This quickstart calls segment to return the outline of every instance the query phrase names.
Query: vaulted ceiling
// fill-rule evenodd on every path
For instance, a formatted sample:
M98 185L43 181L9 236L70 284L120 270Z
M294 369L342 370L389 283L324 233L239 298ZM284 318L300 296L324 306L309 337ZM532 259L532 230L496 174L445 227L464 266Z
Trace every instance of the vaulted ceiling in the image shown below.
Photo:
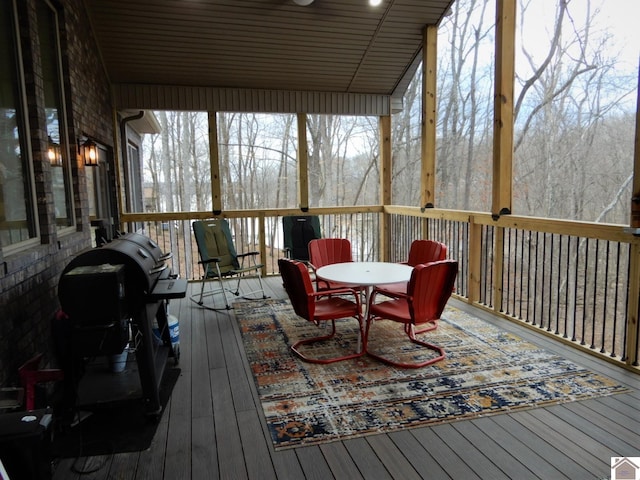
M402 94L420 62L424 26L430 24L438 24L449 9L453 0L383 0L379 7L370 7L367 0L316 0L308 6L298 5L292 0L87 0L86 5L110 81L115 84L169 85L372 94L397 96Z

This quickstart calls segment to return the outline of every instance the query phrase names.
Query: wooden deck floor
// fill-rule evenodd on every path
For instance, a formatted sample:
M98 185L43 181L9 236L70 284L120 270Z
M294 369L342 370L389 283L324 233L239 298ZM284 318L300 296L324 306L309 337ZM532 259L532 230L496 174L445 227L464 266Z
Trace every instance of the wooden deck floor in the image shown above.
M631 388L631 393L421 428L275 452L267 433L260 405L232 311L219 313L199 308L187 299L171 302L171 312L180 319L181 373L168 405L163 414L151 447L146 451L75 460L77 468L85 470L99 467L93 474L73 474L71 459L61 460L57 466L54 479L243 479L449 479L609 479L611 456L640 457L640 376L594 358L508 322L503 327L591 369L609 376ZM285 296L278 277L267 280L268 293L273 299Z

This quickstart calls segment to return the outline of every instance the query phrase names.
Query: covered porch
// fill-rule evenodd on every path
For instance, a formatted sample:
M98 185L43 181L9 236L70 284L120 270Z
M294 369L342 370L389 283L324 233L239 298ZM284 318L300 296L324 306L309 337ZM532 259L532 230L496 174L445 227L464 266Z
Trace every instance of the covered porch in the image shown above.
M625 221L613 224L523 216L513 209L514 69L513 50L517 33L515 0L490 1L496 12L492 126L490 147L477 156L488 159L482 193L491 200L478 211L442 208L436 190L438 128L436 82L438 24L450 13L453 2L445 0L383 2L384 9L363 14L359 1L318 0L307 11L288 1L253 0L185 5L171 0L125 1L5 1L11 14L7 21L20 67L13 78L27 92L16 92L19 118L33 121L16 127L22 148L16 158L25 162L25 209L3 227L9 234L1 252L3 305L1 362L2 386L16 383L17 367L36 352L45 351L47 365L56 366L49 320L59 307L57 288L62 269L76 255L95 246L95 229L103 218L113 230L144 233L174 254L171 269L192 282L201 276L191 221L222 216L230 221L238 250L258 249L271 298L285 298L276 266L282 254L282 216L298 214L320 215L324 236L350 238L355 260L402 261L413 238L428 238L443 242L460 265L453 305L630 388L627 393L279 451L271 444L233 309L222 313L200 309L186 298L171 301L171 312L180 319L180 373L148 450L59 460L53 478L541 478L608 478L612 457L639 457L640 347L638 321L640 306L639 126L635 127L634 154L624 156L634 167L625 186ZM228 201L237 190L250 190L243 177L224 185L220 172L229 166L219 149L229 145L217 138L219 113L289 113L297 136L295 173L288 173L297 192L296 199L273 208L242 208ZM144 209L141 146L151 111L199 112L207 118L205 197L210 206ZM367 116L377 121L377 153L369 159L380 172L372 204L319 201L310 184L308 120L312 115ZM421 64L422 68L419 138L414 156L419 189L411 206L394 203L392 115L402 110L403 94ZM52 163L45 88L38 83L41 73L37 13L41 6L56 19L61 89L68 115L60 139L66 157ZM56 176L63 164L66 216L59 216ZM84 163L89 144L99 145L100 165ZM179 168L184 158L174 155L174 168Z

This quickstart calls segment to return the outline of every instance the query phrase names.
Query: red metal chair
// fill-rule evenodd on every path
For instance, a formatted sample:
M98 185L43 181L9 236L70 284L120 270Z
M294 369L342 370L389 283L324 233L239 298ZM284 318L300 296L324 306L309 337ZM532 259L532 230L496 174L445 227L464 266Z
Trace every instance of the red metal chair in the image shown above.
M359 294L355 289L347 288L318 292L314 291L309 271L305 263L290 259L282 258L277 261L284 286L296 314L301 317L318 325L325 322L331 322L331 332L327 335L299 340L291 346L291 350L303 360L314 363L326 364L358 357L364 355L363 341L363 327ZM360 338L357 343L359 351L348 355L323 359L309 357L300 351L300 346L331 339L335 336L336 331L335 320L350 317L357 318ZM354 301L347 299L343 295L353 295Z
M420 264L424 264L437 261L445 260L447 255L447 246L443 243L432 240L417 239L413 241L411 244L407 261L401 263L414 267ZM407 283L399 283L397 284L390 284L379 288L379 293L383 293L387 291L394 293L407 293Z
M58 381L65 379L62 369L40 369L39 367L43 357L43 353L38 353L22 365L18 370L21 383L25 391L26 410L35 410L35 388L36 384Z
M374 302L379 289L374 289L370 298L369 313L364 339L365 351L371 356L394 366L405 368L419 368L436 362L445 358L445 351L440 347L416 338L416 328L421 325L436 322L440 317L451 295L458 270L458 263L454 260L445 260L415 266L408 287L406 294L396 292L393 299L379 303ZM368 342L370 329L373 322L380 321L386 319L401 323L411 342L420 345L436 352L438 355L420 363L407 363L390 359L368 350Z
M348 239L332 238L312 239L308 245L310 266L314 272L323 266L332 264L352 261L352 253L350 241ZM347 285L340 284L319 279L316 276L316 287L318 291L340 288L348 288Z
M447 246L443 243L433 240L417 239L412 242L407 261L405 263L413 267L417 265L438 261L445 260L447 255Z
M410 247L408 258L406 262L399 262L414 267L420 264L424 264L438 261L445 260L447 255L447 246L443 243L432 240L419 239L413 241ZM378 293L385 294L385 292L389 292L388 296L393 297L394 294L401 293L407 293L408 283L398 283L396 284L389 284L378 288ZM433 330L437 328L437 322L430 322L424 327L414 333L422 333Z

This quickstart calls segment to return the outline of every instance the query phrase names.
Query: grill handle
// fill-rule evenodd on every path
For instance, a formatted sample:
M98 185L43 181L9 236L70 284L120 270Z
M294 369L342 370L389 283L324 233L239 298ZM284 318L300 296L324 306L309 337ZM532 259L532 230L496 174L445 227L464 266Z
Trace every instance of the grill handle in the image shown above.
M149 274L152 275L163 271L164 270L168 267L168 265L163 263L164 264L159 265L154 267L149 270Z

